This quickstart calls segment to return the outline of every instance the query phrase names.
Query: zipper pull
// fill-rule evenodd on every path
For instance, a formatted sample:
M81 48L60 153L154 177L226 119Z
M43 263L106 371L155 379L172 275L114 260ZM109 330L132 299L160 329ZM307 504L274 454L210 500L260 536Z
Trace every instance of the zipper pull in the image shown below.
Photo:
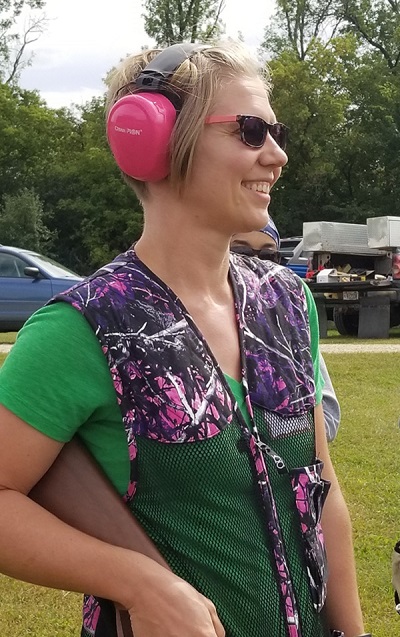
M270 457L274 462L277 469L280 474L288 473L287 468L282 458L268 445L260 440L255 440L256 444L260 451Z

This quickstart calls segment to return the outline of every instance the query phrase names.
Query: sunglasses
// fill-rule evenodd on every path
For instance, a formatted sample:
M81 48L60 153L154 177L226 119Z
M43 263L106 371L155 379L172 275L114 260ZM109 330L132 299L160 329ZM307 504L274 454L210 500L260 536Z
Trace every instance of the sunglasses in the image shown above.
M268 133L283 151L287 147L288 129L284 124L280 123L269 124L262 117L246 115L229 115L225 116L210 116L206 118L205 123L209 124L233 122L238 122L240 129L240 137L242 142L253 148L261 148L264 144Z
M279 252L273 249L269 248L254 249L249 246L245 245L234 245L229 249L236 254L243 255L241 256L257 257L262 260L268 260L273 262L279 264L281 260L281 256Z

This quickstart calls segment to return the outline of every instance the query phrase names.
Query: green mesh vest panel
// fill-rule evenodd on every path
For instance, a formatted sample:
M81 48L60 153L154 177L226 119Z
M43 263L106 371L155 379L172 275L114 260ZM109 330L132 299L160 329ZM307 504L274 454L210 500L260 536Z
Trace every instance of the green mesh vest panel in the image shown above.
M264 524L262 509L247 452L242 444L239 426L235 423L211 439L192 444L170 445L138 437L138 488L131 505L134 513L167 560L175 573L189 582L215 603L228 637L288 637L283 623L279 597ZM307 578L301 557L298 523L287 475L280 476L271 465L270 474L283 531L301 616L304 637L320 637L329 634L322 629L320 617L314 611L310 597ZM289 466L298 466L299 460L307 454L311 462L313 458L313 430L309 430L278 442L274 439L275 450L283 456ZM262 437L267 441L268 435L261 410L256 409L255 418Z

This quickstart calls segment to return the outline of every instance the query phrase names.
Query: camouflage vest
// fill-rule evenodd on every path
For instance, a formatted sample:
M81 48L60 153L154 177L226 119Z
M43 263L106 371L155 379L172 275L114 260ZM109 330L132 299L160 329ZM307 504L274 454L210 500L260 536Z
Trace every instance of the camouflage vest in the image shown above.
M313 414L315 392L306 301L302 284L289 270L260 260L232 255L230 267L242 358L242 379L252 426L248 428L219 365L185 307L174 293L139 260L134 251L128 251L56 299L69 302L86 317L100 342L109 367L125 427L132 473L125 499L174 571L214 601L229 637L324 637L319 613L325 600L327 573L323 538L320 524L321 508L329 486L321 478L322 465L315 457ZM251 580L245 584L241 567L233 563L242 543L252 538L255 525L260 525L267 569L273 573L265 591ZM83 635L101 637L115 635L107 625L105 605L89 596L85 602ZM240 617L230 618L247 590L250 606L265 605L264 617L260 621L255 607L242 626ZM243 519L243 537L232 537L233 555L226 537L246 506L248 511ZM245 592L234 595L241 585ZM247 529L248 517L255 517Z

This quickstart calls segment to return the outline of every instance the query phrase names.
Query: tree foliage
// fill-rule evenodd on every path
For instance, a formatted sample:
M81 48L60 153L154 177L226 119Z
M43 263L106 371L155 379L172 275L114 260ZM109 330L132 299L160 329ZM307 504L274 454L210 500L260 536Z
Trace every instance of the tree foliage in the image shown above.
M296 54L299 60L304 60L315 40L322 42L329 42L335 35L342 20L342 16L338 10L337 0L277 0L277 8L270 25L266 28L264 41L262 47L271 55L278 54L284 50L289 50Z
M52 234L45 224L44 217L43 205L35 191L24 188L17 195L5 195L3 199L3 204L0 208L0 235L2 243L36 251L42 251L47 249L52 236Z
M364 44L382 55L389 68L393 70L398 68L400 64L400 2L396 0L341 0L338 14L342 17L347 29L355 33Z
M289 162L274 190L271 209L283 233L294 234L301 233L303 220L322 220L364 222L367 216L400 215L400 79L398 57L398 0L319 0L277 0L277 14L267 32L264 46L272 73L274 86L272 104L278 118L289 126ZM17 82L0 85L0 240L41 250L82 274L87 274L119 252L125 250L141 235L142 211L137 197L125 184L110 153L105 134L104 99L94 99L78 110L49 108L35 91L22 90ZM163 0L176 30L172 38L181 39L177 14L178 4ZM184 39L198 39L207 25L203 13L195 34L185 31ZM159 30L159 44L170 42Z
M23 189L34 190L43 205L43 212L46 225L51 232L52 240L46 247L46 252L78 272L87 273L119 252L127 249L141 234L142 214L140 205L135 195L125 185L108 148L105 132L104 99L95 99L84 106L79 114L65 109L51 109L39 98L38 93L0 84L0 128L2 140L0 147L0 197L9 196L18 197Z
M199 41L203 42L215 39L223 30L221 15L224 5L224 0L144 0L144 24L146 33L155 40L157 45L163 47L182 41L195 42Z

